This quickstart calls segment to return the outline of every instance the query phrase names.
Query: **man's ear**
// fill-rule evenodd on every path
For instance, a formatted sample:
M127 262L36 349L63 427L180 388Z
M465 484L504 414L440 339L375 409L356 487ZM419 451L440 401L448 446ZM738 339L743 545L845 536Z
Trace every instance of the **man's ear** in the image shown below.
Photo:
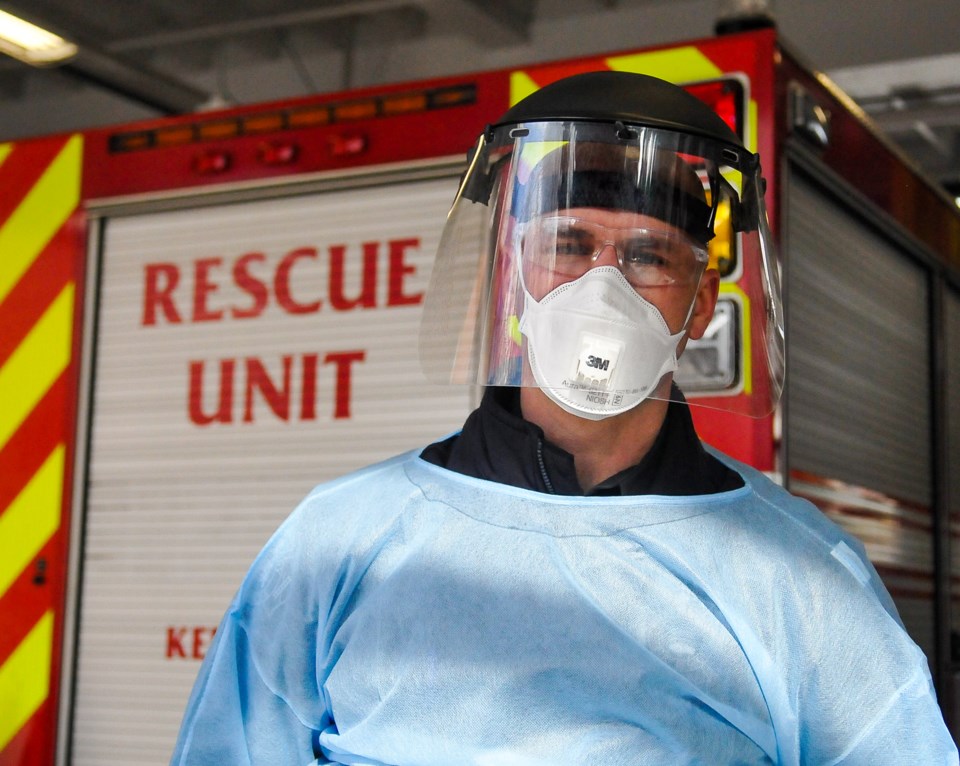
M703 336L713 316L718 297L720 280L719 270L712 268L708 268L701 278L689 324L689 338L696 340Z

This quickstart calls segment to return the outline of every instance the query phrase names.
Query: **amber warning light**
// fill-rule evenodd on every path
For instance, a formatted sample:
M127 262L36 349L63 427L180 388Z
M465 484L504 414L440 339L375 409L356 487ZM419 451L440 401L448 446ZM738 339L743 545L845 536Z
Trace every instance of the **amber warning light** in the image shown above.
M191 144L273 132L355 122L362 120L389 118L441 109L470 105L476 103L477 89L473 82L454 86L397 93L363 99L353 99L322 104L286 108L231 118L213 118L196 123L117 133L109 137L109 151L114 154Z

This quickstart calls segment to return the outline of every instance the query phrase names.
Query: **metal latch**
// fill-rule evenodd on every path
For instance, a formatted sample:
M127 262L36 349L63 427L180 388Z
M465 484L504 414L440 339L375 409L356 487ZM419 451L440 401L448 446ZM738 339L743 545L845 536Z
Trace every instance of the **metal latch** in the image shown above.
M831 116L829 110L818 104L806 89L798 83L792 81L789 86L789 96L788 111L791 132L819 149L826 149L830 142Z

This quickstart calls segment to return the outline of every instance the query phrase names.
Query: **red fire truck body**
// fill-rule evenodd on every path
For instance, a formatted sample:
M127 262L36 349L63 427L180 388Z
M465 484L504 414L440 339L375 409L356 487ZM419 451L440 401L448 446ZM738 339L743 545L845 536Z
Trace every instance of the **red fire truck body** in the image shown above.
M476 392L426 385L416 363L418 319L440 230L469 150L481 128L528 92L565 75L604 68L644 72L680 83L712 105L764 161L768 211L780 245L787 314L788 385L777 413L756 419L695 406L695 423L705 441L778 477L861 538L933 669L947 720L953 721L952 633L960 624L953 593L960 578L950 547L960 508L960 480L947 469L960 463L960 212L872 129L859 110L822 76L799 63L768 30L651 49L319 96L0 145L0 563L0 765L166 763L190 686L233 590L271 531L314 484L456 430L476 400ZM721 321L693 353L685 374L691 401L766 395L751 362L757 287L743 278L732 241L721 290Z

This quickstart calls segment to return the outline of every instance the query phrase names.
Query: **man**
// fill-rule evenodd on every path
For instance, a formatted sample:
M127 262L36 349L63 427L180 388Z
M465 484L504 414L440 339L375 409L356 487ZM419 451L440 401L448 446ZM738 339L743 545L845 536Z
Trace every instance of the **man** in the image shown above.
M957 764L957 753L941 720L923 655L909 639L862 547L818 513L757 473L700 444L673 375L686 341L702 336L714 311L719 279L709 252L723 216L737 229L743 269L767 289L754 366L769 371L762 389L776 398L782 375L777 281L767 242L758 161L711 111L676 87L637 75L594 73L562 81L533 94L483 133L448 219L425 313L425 369L489 387L460 434L315 489L258 556L222 624L191 697L172 764L622 764Z

